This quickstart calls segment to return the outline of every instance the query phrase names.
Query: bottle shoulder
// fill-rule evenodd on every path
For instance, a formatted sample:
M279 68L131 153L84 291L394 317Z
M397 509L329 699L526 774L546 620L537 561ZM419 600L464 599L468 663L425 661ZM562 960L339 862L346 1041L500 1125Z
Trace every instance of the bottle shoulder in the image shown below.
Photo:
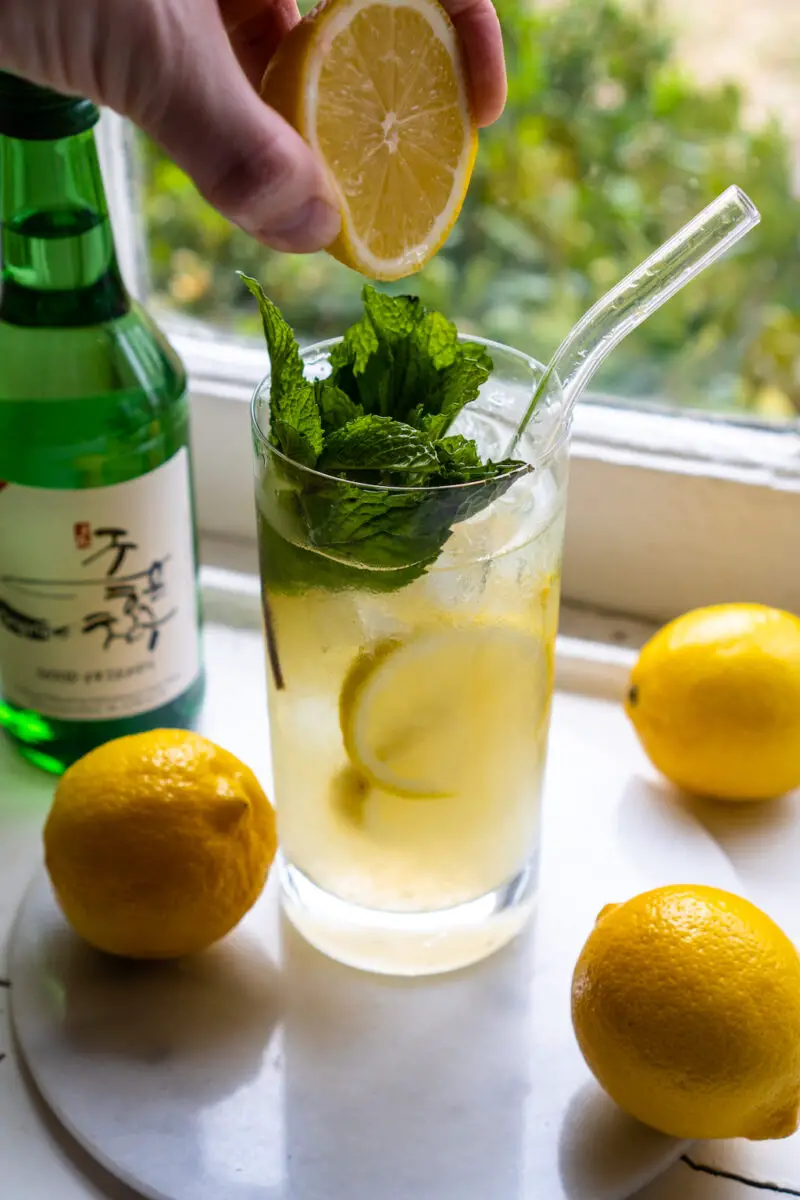
M75 488L94 487L126 481L153 469L188 444L188 404L183 366L151 319L136 307L115 321L77 329L21 329L0 323L0 479L34 486Z
M180 360L161 331L141 307L133 303L129 312L114 320L86 327L66 328L17 326L0 321L0 402L76 401L108 397L109 393L137 391L149 395L153 401L162 403L181 397L186 388L186 375Z

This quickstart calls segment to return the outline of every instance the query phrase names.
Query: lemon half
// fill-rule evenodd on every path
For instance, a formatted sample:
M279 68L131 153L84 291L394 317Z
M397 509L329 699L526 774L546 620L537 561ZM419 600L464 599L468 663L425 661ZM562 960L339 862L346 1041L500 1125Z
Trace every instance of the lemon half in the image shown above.
M342 213L342 232L328 250L335 258L373 279L400 279L420 269L444 243L462 207L477 152L477 129L471 109L468 80L458 35L444 8L435 0L329 0L319 5L284 38L269 65L261 86L262 97L302 135L323 160Z

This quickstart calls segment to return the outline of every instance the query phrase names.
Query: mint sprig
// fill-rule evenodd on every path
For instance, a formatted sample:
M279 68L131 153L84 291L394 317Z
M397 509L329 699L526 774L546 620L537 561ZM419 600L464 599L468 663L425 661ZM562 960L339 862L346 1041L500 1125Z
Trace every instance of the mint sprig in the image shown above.
M434 444L425 433L390 417L369 414L356 417L327 436L318 464L320 470L339 474L355 471L398 472L410 471L426 473L438 471L440 464Z
M290 326L286 323L277 307L269 300L256 280L242 274L242 279L257 299L270 358L270 434L276 446L288 457L304 466L314 467L323 449L323 427L321 415L313 384L305 379L298 345Z
M315 581L322 587L352 586L357 578L364 587L385 590L406 585L435 561L455 525L496 501L529 466L520 461L482 462L474 440L447 432L464 406L477 398L492 369L492 360L482 345L459 341L455 326L439 313L426 310L417 297L386 295L367 285L363 292L364 314L330 353L330 377L320 381L306 381L294 333L254 278L241 276L258 301L270 358L270 442L288 458L303 467L315 467L320 474L310 475L287 468L280 502L293 510L284 514L295 527L299 518L306 546L324 556L324 569L314 572L306 561L295 582L299 588ZM274 585L285 591L294 572L268 561L263 566ZM291 552L293 561L307 553L295 546ZM269 560L276 554L273 538ZM464 489L446 485L472 484Z

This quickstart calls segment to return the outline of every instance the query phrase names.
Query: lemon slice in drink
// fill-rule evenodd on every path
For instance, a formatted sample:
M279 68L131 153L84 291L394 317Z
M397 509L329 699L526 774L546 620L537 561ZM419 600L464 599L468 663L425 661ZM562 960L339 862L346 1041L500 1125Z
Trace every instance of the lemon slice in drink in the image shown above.
M264 76L260 95L299 132L324 161L343 216L341 234L328 250L334 257L373 279L400 279L420 269L446 240L463 204L477 149L477 129L471 109L466 72L457 32L438 0L324 0L283 39Z
M387 641L356 660L345 682L340 699L340 719L345 745L353 765L378 789L407 798L440 798L478 787L492 788L501 770L505 778L511 759L529 760L529 745L537 739L547 701L547 675L541 643L530 635L503 625L434 631L405 641Z

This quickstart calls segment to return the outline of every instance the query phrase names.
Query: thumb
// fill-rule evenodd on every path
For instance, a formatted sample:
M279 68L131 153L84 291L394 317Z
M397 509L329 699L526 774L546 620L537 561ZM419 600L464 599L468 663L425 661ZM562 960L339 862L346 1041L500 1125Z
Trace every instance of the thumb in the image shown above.
M127 116L154 138L193 179L208 202L261 241L281 250L312 251L329 244L338 232L341 220L323 169L301 137L255 93L239 65L224 27L217 0L80 0L35 0L36 19L30 19L31 0L0 0L0 66L50 87L87 96Z
M263 103L243 74L220 23L217 37L203 39L200 45L181 51L182 67L177 71L167 58L149 65L148 77L167 81L158 98L151 97L128 113L190 175L208 202L260 241L282 251L310 252L328 245L340 231L340 216L322 167L301 137L273 110Z

